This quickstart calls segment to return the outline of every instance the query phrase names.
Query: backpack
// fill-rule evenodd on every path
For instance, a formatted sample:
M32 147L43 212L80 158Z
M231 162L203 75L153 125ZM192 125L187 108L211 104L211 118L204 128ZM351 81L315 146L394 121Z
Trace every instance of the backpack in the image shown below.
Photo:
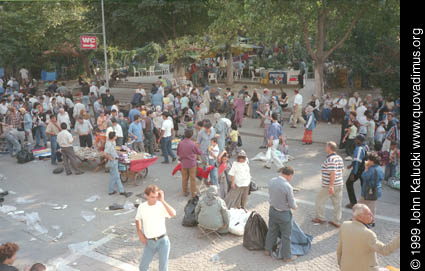
M142 95L139 93L135 93L132 98L131 103L132 105L136 105L140 104L141 98L142 100Z
M254 211L253 210L248 219L244 229L243 242L243 246L249 250L264 250L265 241L268 230L267 225L261 215Z
M34 160L34 156L33 153L25 150L22 150L18 152L16 156L18 163L22 164Z
M198 223L195 216L195 210L197 203L198 205L199 198L200 197L196 196L189 200L184 209L185 214L184 215L182 223L183 226L190 227L196 226Z

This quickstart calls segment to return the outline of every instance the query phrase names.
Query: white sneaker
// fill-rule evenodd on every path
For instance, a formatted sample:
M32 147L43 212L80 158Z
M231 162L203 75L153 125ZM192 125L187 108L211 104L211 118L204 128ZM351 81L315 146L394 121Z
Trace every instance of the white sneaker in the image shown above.
M349 161L353 160L352 159L352 157L351 156L347 156L347 158L346 156L344 160Z

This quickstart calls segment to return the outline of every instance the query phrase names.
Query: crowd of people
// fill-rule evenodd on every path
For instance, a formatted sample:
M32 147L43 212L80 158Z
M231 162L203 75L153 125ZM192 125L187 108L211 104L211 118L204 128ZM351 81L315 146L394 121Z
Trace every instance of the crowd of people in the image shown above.
M180 87L171 86L168 80L159 77L149 92L140 84L135 91L130 111L123 109L103 82L81 83L81 94L75 96L65 83L51 82L42 93L32 88L34 81L25 80L20 84L13 78L6 83L0 105L1 135L5 138L11 156L16 156L19 151L48 147L50 142L52 166L63 160L66 174L82 174L73 149L74 141L78 138L80 147L94 148L104 154L105 163L110 173L109 195L116 194L115 185L120 195L131 197L131 192L125 192L119 176L116 147L125 145L137 152L146 152L153 155L161 149L164 165L178 160L182 178L182 191L184 196L196 197L199 193L196 181L202 171L208 174L203 179L209 187L196 209L196 217L203 226L222 232L227 232L228 222L227 209L237 208L246 210L252 180L249 163L246 152L240 148L242 144L238 128L242 127L244 115L255 119L260 117L260 127L264 128L264 136L261 148L271 152L264 166L270 170L272 162L278 169L281 175L269 181L269 197L270 201L269 226L265 244L266 255L271 255L278 235L281 240L280 258L288 262L296 259L291 253L292 212L297 206L290 181L295 173L294 169L284 165L276 155L276 150L286 148L286 142L283 128L285 111L289 111L291 128L296 128L299 121L304 125L303 145L313 144L313 131L318 123L341 123L341 141L339 146L334 142L327 142L326 147L327 157L321 168L322 176L322 187L317 196L314 223L325 224L324 205L330 197L334 208L334 217L330 224L340 229L338 249L338 263L343 270L348 270L354 254L350 252L354 242L360 247L366 246L371 255L377 252L385 255L397 248L397 240L387 247L378 241L369 227L375 226L374 216L378 199L382 194L382 181L396 176L400 157L399 145L400 141L400 99L373 99L369 94L362 100L356 92L347 102L344 93L333 99L329 93L320 99L313 95L310 102L305 106L301 90L294 90L294 99L290 102L287 93L264 89L262 93L254 89L251 95L246 85L235 94L229 87L222 92L207 85L202 89L187 84ZM145 190L146 202L139 206L136 218L137 234L145 247L139 270L147 270L155 252L159 253L160 270L167 270L170 241L166 235L165 218L176 216L176 211L164 200L164 192L156 186L150 185ZM353 209L353 221L342 223L342 201L344 160L337 152L338 148L346 150L345 160L351 160L351 171L346 184L350 203L345 207ZM18 247L8 242L0 247L1 265L12 265ZM364 225L359 231L373 241L364 244L358 244L361 240L352 239L346 232ZM361 196L358 202L354 191L354 182L361 180ZM182 137L175 153L172 147L172 138ZM372 265L378 266L374 256L364 260ZM213 113L213 120L206 117ZM183 127L183 133L179 132L179 127ZM230 161L235 152L235 160Z

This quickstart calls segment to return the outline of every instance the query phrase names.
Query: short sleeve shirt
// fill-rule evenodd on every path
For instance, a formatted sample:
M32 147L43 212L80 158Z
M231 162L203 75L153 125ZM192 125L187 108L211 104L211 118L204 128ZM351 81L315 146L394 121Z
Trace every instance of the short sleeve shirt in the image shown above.
M343 185L343 174L344 164L342 158L338 155L334 153L329 155L328 155L326 160L324 162L321 167L322 179L322 186L326 187L329 186L330 180L330 176L332 171L335 171L335 175L334 186L339 186Z
M149 239L158 237L162 235L166 234L165 218L171 218L167 211L164 205L158 200L155 205L148 205L147 201L146 201L139 205L135 219L141 221L143 227L142 228L145 236Z
M172 129L174 129L174 127L173 122L169 119L165 120L164 120L162 124L161 129L162 131L163 129L164 133L163 137L170 137L172 134Z

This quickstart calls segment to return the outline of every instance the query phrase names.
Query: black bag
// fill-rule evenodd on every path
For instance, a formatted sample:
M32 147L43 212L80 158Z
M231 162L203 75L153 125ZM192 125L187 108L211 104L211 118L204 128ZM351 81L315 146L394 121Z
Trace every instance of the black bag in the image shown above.
M242 142L241 136L239 135L238 134L238 139L237 146L240 147L243 145Z
M64 168L62 167L58 167L53 170L53 174L59 174L63 172L64 170Z
M266 237L268 229L267 225L264 220L259 214L254 211L253 210L248 219L244 229L243 242L243 246L249 250L264 250L265 242Z
M34 160L34 158L33 153L25 150L21 150L23 151L19 151L16 156L18 163L22 164Z
M253 181L251 181L249 187L249 195L251 192L258 191L259 188L258 188L257 184Z
M200 197L196 196L189 200L184 209L185 214L184 215L182 223L183 226L190 227L196 226L198 223L195 216L195 210L197 203L198 205L199 198Z
M364 198L365 200L376 201L378 198L378 191L376 183L377 179L377 173L375 168L374 176L374 180L372 184L366 183L365 184L365 193Z

